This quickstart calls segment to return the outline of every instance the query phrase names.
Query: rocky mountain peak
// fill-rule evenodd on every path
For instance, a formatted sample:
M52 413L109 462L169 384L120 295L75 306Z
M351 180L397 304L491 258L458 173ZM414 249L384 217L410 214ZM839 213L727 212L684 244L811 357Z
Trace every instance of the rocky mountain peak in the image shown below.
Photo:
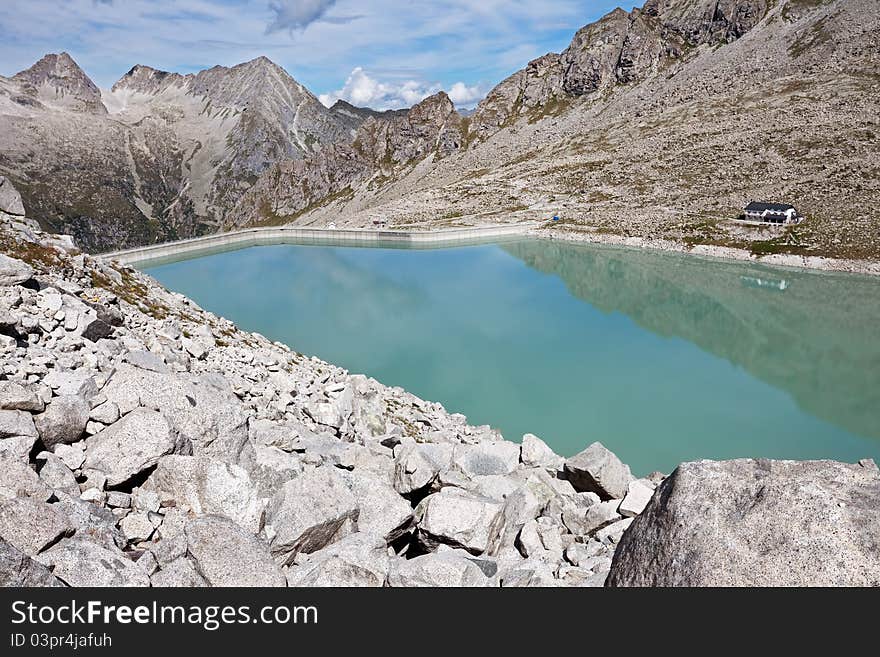
M112 92L124 89L146 93L156 93L169 84L185 80L183 75L160 70L147 66L138 64L133 67L112 86Z
M101 101L101 92L91 79L84 72L68 53L64 52L58 54L47 54L29 68L16 74L13 79L23 85L29 93L37 96L39 100L48 105L76 111L103 114L108 113Z

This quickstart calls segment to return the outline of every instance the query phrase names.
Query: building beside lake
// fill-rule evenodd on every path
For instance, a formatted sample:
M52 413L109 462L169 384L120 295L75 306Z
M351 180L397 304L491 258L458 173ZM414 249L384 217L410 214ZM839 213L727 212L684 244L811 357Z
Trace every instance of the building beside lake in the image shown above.
M778 224L787 224L798 223L802 218L798 213L794 206L788 204L751 201L743 210L742 220L752 222Z

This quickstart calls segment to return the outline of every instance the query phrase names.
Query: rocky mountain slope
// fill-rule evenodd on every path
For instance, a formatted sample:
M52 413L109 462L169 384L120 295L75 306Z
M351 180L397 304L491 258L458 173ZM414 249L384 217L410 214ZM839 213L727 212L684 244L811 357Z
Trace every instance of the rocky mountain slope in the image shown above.
M580 30L564 53L543 56L498 85L457 129L459 136L441 149L418 150L415 160L389 160L336 177L352 160L352 151L309 159L293 169L285 163L272 167L246 196L235 218L304 224L368 225L378 215L399 226L436 226L542 219L558 213L564 219L547 230L598 240L618 236L745 248L761 254L778 252L871 259L879 257L880 170L878 164L880 5L860 0L649 0L641 10L615 12ZM805 223L788 229L750 228L731 223L746 202L755 198L791 202L809 217ZM319 172L324 182L325 198L295 188Z
M853 465L830 462L741 461L684 463L668 479L657 473L640 480L598 441L567 461L530 433L518 445L435 404L240 330L135 270L79 253L69 237L44 233L25 214L15 189L0 178L0 586L533 586L806 584L875 585L880 581L880 552L876 548L880 472L870 459Z
M361 119L329 110L282 69L264 57L230 68L216 67L190 75L179 75L137 65L108 91L102 93L67 54L48 55L26 71L9 78L0 78L0 172L10 177L22 193L29 214L48 229L70 233L88 250L102 250L191 236L214 230L245 189L273 162L300 158L336 141L350 141L352 129Z

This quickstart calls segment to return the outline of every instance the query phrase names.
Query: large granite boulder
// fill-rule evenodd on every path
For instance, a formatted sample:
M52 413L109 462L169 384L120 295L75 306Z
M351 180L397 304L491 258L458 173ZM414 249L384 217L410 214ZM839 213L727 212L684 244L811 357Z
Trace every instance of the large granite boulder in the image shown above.
M880 472L871 460L854 465L830 461L787 461L743 459L719 462L705 460L681 465L662 483L646 508L633 522L619 544L607 582L607 586L880 586Z
M577 492L594 492L604 500L624 498L628 491L629 484L633 479L629 467L621 462L616 456L599 442L594 442L583 451L564 462L564 474Z
M0 537L0 587L62 587L63 583L55 577L47 567L33 560L4 539Z
M274 562L267 546L249 531L242 528L229 519L218 515L207 515L189 521L185 528L188 552L198 565L197 570L211 586L238 587L244 586L275 587L286 587L286 579L279 566Z

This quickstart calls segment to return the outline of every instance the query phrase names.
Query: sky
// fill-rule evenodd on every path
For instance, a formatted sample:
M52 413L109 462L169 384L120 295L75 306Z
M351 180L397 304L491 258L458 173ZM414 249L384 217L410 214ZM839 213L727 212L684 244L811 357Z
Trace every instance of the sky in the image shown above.
M280 65L328 105L340 98L358 105L381 109L407 107L440 90L445 90L459 107L472 107L496 84L537 56L565 49L577 29L620 5L629 10L636 4L625 0L257 0L0 0L0 75L9 76L28 67L48 52L68 51L99 87L108 88L136 63L186 74L219 64L230 66L264 55Z

